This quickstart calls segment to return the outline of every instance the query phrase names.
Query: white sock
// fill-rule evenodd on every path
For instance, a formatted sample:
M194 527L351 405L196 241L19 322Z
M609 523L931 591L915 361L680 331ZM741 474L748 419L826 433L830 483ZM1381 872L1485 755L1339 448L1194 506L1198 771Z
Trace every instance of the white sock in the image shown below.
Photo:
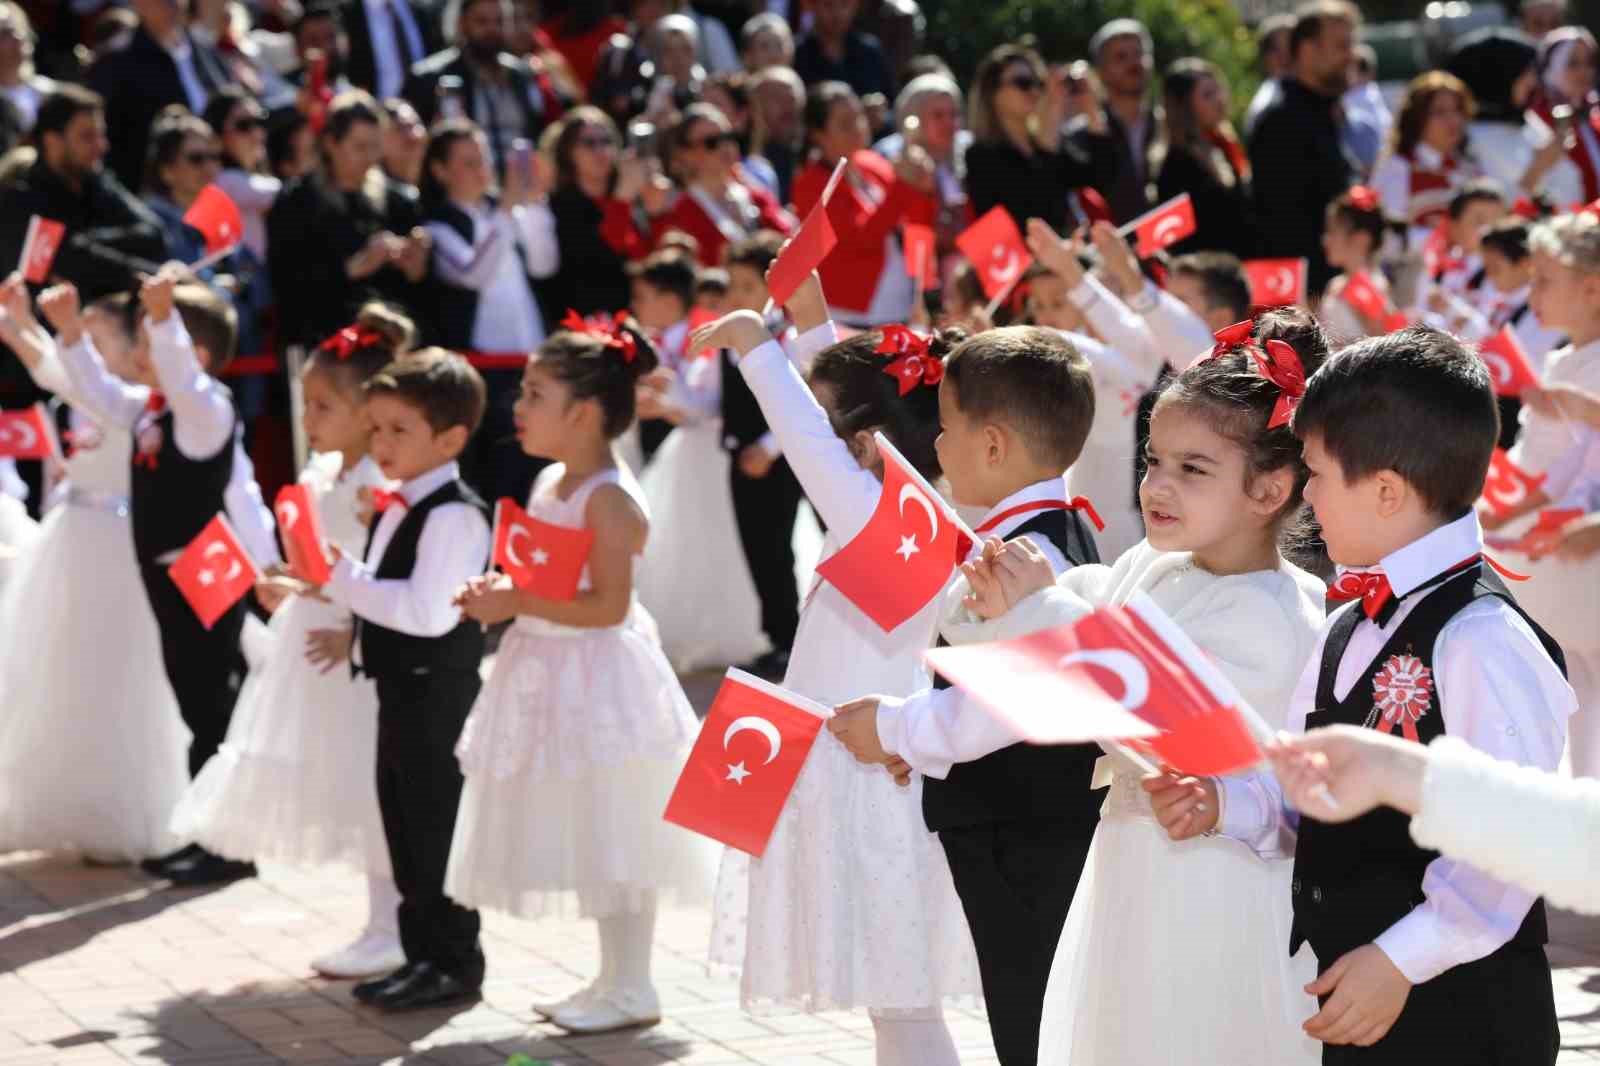
M650 974L656 916L655 900L651 898L647 901L643 910L619 915L615 918L622 931L621 949L616 975L619 987L631 991L643 991L652 988Z
M926 1011L895 1011L891 1017L869 1010L875 1033L876 1066L958 1066L959 1058L952 1037L939 1008L931 1008Z
M369 905L369 916L366 930L367 934L381 934L397 941L399 937L397 911L400 901L400 895L393 881L388 877L370 873L367 877Z
M600 972L595 984L597 990L606 991L616 986L619 962L624 950L623 946L626 939L626 930L620 917L612 916L595 920L599 936L599 952Z

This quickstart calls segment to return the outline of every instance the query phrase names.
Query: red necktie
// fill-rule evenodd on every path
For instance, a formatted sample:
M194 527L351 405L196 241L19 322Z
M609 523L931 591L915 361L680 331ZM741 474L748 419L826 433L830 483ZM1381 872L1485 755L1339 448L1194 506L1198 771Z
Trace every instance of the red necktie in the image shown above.
M167 406L164 394L157 391L152 391L147 398L144 410L154 414L159 414L165 411Z
M372 488L371 495L374 507L377 512L383 512L396 504L404 510L409 504L399 492L378 488Z

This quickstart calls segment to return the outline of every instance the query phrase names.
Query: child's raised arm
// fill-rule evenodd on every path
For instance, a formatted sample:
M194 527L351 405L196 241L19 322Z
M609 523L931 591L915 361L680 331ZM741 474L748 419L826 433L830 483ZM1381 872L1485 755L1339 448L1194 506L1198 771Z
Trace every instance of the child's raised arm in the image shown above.
M69 387L65 394L68 401L103 426L132 431L145 407L151 391L146 387L125 382L109 372L83 324L78 292L72 284L60 284L45 290L39 297L39 310L56 331L56 350Z
M235 415L231 398L207 372L175 306L177 272L164 270L144 283L140 296L146 315L144 326L148 334L150 359L159 385L173 414L175 443L186 456L195 460L210 458L231 443ZM209 353L214 359L220 353Z

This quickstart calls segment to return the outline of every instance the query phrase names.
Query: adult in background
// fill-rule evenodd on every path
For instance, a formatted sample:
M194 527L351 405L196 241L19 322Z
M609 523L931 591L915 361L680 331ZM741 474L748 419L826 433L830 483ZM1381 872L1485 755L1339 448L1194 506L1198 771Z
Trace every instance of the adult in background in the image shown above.
M341 20L349 42L348 74L352 83L382 100L400 93L413 65L437 51L440 45L437 13L431 5L414 0L345 0L340 8Z
M786 234L792 233L796 222L772 194L742 173L738 140L721 112L707 103L690 104L676 124L668 130L663 143L663 161L668 173L683 190L669 211L655 220L656 238L670 230L680 230L697 240L701 266L719 266L725 246L766 229ZM841 246L830 258L838 255L847 236L840 232Z
M517 139L535 142L546 124L547 102L528 65L505 49L510 20L510 0L453 0L445 15L456 17L446 24L455 44L415 65L402 94L428 128L441 119L464 117L473 120L486 134L496 175L503 173ZM441 89L441 80L450 76L459 80L459 98L452 103Z
M1195 205L1196 233L1168 250L1173 254L1201 251L1226 251L1246 260L1254 256L1257 246L1249 160L1228 118L1230 97L1220 72L1213 63L1197 57L1177 60L1166 70L1163 83L1165 134L1158 149L1157 197L1161 202L1187 192Z
M992 50L978 66L970 93L968 125L974 137L966 153L966 189L972 213L981 216L997 205L1005 207L1020 227L1030 218L1039 217L1059 233L1066 228L1069 190L1093 184L1096 176L1089 160L1062 141L1062 125L1073 106L1093 110L1093 92L1086 80L1074 86L1078 98L1072 99L1065 80L1047 74L1042 58L1032 48L1018 44L1003 44Z
M140 21L126 48L102 55L88 71L88 85L106 100L106 118L110 144L109 165L123 183L136 186L142 176L148 136L156 116L168 105L181 104L197 115L203 112L210 95L230 82L228 69L214 50L196 41L187 29L190 0L129 0Z
M965 188L965 154L973 139L971 132L963 128L962 116L964 105L961 89L948 73L930 72L911 78L896 98L894 110L895 132L874 144L874 150L885 158L896 159L905 151L907 130L911 132L911 141L922 149L934 163L937 206L935 229L940 256L954 252L954 239L971 220Z
M789 26L782 16L769 11L764 11L747 19L740 31L740 60L745 70L752 74L771 66L792 67L795 53L795 43Z
M1537 60L1539 87L1530 106L1549 126L1567 134L1568 156L1579 170L1582 180L1582 202L1588 203L1600 198L1600 95L1596 91L1600 52L1593 34L1584 27L1568 26L1549 32L1540 43ZM1564 104L1572 111L1570 123L1562 123L1556 117L1556 109Z
M1358 170L1343 148L1336 103L1346 88L1360 13L1344 0L1315 0L1297 9L1291 39L1292 69L1282 84L1282 96L1261 114L1249 147L1262 254L1274 257L1303 257L1308 260L1311 295L1319 294L1333 274L1322 250L1321 236L1327 205L1351 184Z
M1408 85L1397 116L1388 150L1373 172L1372 182L1387 220L1406 226L1409 247L1419 249L1445 215L1452 197L1463 186L1482 174L1474 158L1466 152L1467 127L1476 110L1471 92L1461 80L1444 71L1429 71L1414 78Z
M313 345L351 322L362 304L373 298L395 303L416 316L429 310L418 289L430 266L431 239L422 226L416 190L386 178L379 167L386 115L370 95L357 89L332 100L319 141L322 160L318 169L286 187L267 217L269 270L278 299L282 339L289 344Z
M243 248L264 266L266 258L266 214L282 189L282 182L267 171L267 116L261 105L238 86L227 86L212 96L203 116L208 126L216 132L220 142L221 168L214 180L238 207L241 215Z
M1295 17L1287 13L1278 13L1264 18L1256 29L1255 40L1262 81L1247 107L1243 122L1243 132L1247 138L1252 135L1255 123L1263 111L1281 96L1281 80L1287 75L1290 68L1290 37Z
M737 138L741 154L741 165L746 175L762 186L765 190L781 200L780 189L776 172L770 161L759 154L758 149L761 139L754 128L750 89L751 79L742 71L736 70L711 76L702 88L701 98L724 114Z
M875 38L854 28L860 8L859 0L812 0L808 8L812 18L811 30L795 45L793 65L796 72L808 87L827 81L840 81L850 86L859 97L878 92L891 99L895 91L893 77L881 46Z
M807 91L797 74L787 66L770 66L762 69L750 79L750 93L753 131L752 150L770 164L777 180L779 201L787 203L791 198L792 177L803 161L805 135L802 115Z
M388 120L383 139L382 166L386 175L394 181L416 188L420 185L423 168L423 159L428 143L428 132L414 108L402 98L392 97L382 102Z
M1128 222L1150 208L1150 186L1155 175L1151 165L1151 148L1160 135L1162 119L1149 100L1153 68L1153 44L1147 27L1134 19L1115 19L1101 27L1090 40L1089 55L1103 90L1102 108L1105 120L1103 128L1083 117L1074 123L1070 136L1079 153L1090 159L1095 172L1090 184L1102 194L1116 223Z
M33 128L40 104L56 87L56 82L37 73L33 64L34 34L27 16L15 0L5 0L0 6L0 93L15 109L19 134L27 135Z
M1521 29L1537 43L1547 34L1566 25L1568 21L1567 0L1522 0L1518 14L1518 21Z

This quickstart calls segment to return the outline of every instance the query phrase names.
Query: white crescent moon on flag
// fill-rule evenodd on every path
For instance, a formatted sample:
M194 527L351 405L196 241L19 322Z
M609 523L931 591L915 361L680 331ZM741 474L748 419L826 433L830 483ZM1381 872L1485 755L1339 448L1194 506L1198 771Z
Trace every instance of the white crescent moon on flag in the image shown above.
M1513 377L1513 372L1509 361L1499 353L1491 350L1480 349L1479 354L1490 370L1493 379L1496 384L1501 386L1508 385Z
M508 559L515 567L524 568L528 565L523 559L519 557L514 547L518 534L524 537L530 537L528 530L520 525L512 525L508 531L505 544Z
M1164 247L1172 240L1176 239L1175 232L1183 227L1184 221L1180 215L1170 215L1157 223L1151 232L1151 236L1154 243ZM1175 234L1170 238L1168 234Z
M762 765L769 764L778 756L781 749L781 736L772 722L758 716L744 716L734 720L729 726L724 735L724 749L726 749L734 736L743 731L752 731L760 733L769 742L770 752Z
M994 280L1002 284L1008 284L1019 275L1021 266L1020 259L1013 248L997 246L992 253L992 259L998 261L1002 252L1006 253L1005 266L991 266L989 273Z
M230 565L228 570L223 577L225 581L232 581L238 577L242 572L242 564L235 558L230 560Z
M228 549L226 544L218 539L207 544L203 550L203 557L208 557L226 552Z
M1274 275L1269 289L1273 292L1282 296L1292 295L1294 274L1287 268L1280 268Z
M279 515L280 523L286 531L292 529L298 521L299 515L298 505L292 500L285 499L279 506Z
M1123 686L1124 691L1118 702L1129 711L1136 711L1147 701L1149 694L1149 677L1145 667L1138 658L1128 652L1115 649L1083 650L1070 653L1058 660L1057 669L1064 669L1074 664L1081 663L1097 666L1116 674Z
M1492 472L1485 486L1484 494L1492 497L1498 501L1504 509L1518 506L1527 496L1527 490L1518 478L1511 476L1502 475L1496 472Z
M928 499L914 486L908 483L902 487L898 501L898 510L903 518L904 506L908 500L914 501L925 513L930 525L930 543L937 538L939 527L937 513Z

